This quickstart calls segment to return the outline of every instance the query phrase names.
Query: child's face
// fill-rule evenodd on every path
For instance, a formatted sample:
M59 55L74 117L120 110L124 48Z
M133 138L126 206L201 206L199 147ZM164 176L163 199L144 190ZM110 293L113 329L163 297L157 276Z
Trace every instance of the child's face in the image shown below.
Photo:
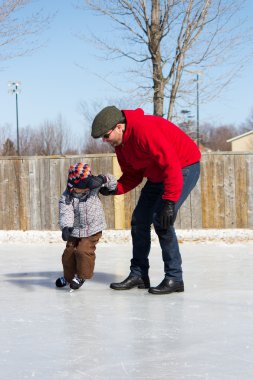
M83 189L75 188L74 186L73 191L78 194L83 193L85 193L89 191L89 188Z

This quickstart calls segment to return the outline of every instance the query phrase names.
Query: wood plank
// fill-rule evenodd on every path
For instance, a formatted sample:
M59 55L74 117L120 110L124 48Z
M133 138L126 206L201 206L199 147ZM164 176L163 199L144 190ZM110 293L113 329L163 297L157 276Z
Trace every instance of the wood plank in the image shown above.
M9 160L8 164L9 166L8 171L6 174L9 180L9 194L13 194L12 202L9 203L9 207L10 219L9 217L10 228L16 230L22 229L24 223L24 219L22 203L21 189L20 176L20 160L16 159L12 159L14 160Z
M4 195L2 195L6 193L6 185L7 181L4 177L4 161L1 161L0 164L0 182L1 186L0 197L0 230L2 230L4 229L5 221L4 214L5 210Z
M115 227L115 222L114 201L114 196L107 196L99 195L99 197L102 203L105 214L107 229L114 229ZM101 174L113 174L113 160L112 156L103 156L98 159L97 171L95 173L96 175Z
M246 158L246 164L247 184L248 204L248 219L247 228L253 228L253 155L247 155Z
M177 214L176 220L174 224L175 229L181 229L181 218L180 209Z
M68 171L71 164L69 158L62 158L60 159L59 160L59 168L60 174L59 172L60 186L60 193L62 194L66 188L67 184Z
M132 190L124 195L124 205L125 227L123 228L127 229L131 229L131 221L133 210L132 205L134 204L133 199L135 199L135 192Z
M227 228L235 228L236 226L236 203L235 196L236 198L235 189L235 160L237 156L229 154L230 155L224 155L224 202L225 208L224 212L225 218L225 223L224 227Z
M50 160L47 158L40 158L38 162L39 169L40 193L40 208L41 222L41 226L42 230L51 230L51 217L50 190Z
M55 230L59 229L58 218L58 208L59 200L61 193L60 183L61 183L60 179L59 170L59 160L57 159L51 158L49 163L50 169L49 167L50 175L49 191L50 195L50 204L51 222L51 226L49 226L50 229Z
M20 218L20 229L27 230L31 229L30 226L31 215L30 206L29 191L30 187L29 180L29 161L27 160L19 159L18 161L17 159L18 169L18 180L20 189L19 200L19 215L22 215L22 218Z
M195 229L199 229L202 228L202 213L201 194L201 174L200 177L196 185L192 191L190 195L191 211L191 219L192 217L191 224L191 228ZM189 226L186 228L190 228Z
M223 155L214 155L213 158L214 167L213 168L213 191L214 201L213 205L214 215L214 223L213 227L216 228L224 228L225 226L225 211L224 188L224 166Z
M180 219L181 223L180 228L183 229L191 228L191 207L190 196L188 196L184 203L182 205L180 209Z
M247 183L247 175L245 155L237 155L235 162L235 178L236 200L236 228L246 228L248 224L248 206Z
M13 184L13 179L10 180L10 176L12 172L13 168L12 162L4 159L1 163L1 184L0 182L1 189L0 193L1 199L1 214L2 224L1 229L6 230L10 229L14 229L13 221L18 218L18 204L17 189L15 185L15 181ZM12 202L13 204L14 211L11 212L10 208ZM12 191L12 197L8 196Z
M123 194L124 195L114 196L114 205L115 225L114 229L125 229L126 225L125 220L126 222L125 213L125 195ZM116 157L114 157L112 162L113 168L113 174L118 180L122 174L121 170Z
M39 174L37 168L37 161L33 159L29 159L31 160L27 160L28 166L29 189L29 205L28 226L28 230L36 230L41 228L40 221L40 186L38 178L39 178Z
M201 192L202 214L202 222L203 228L214 228L215 223L214 222L214 207L213 184L214 168L213 157L210 153L202 156L201 164Z

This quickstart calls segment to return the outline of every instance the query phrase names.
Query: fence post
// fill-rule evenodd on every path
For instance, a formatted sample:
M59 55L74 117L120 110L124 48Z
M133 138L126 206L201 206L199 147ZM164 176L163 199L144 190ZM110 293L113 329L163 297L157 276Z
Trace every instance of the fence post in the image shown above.
M125 221L125 212L124 195L119 195L121 196L114 196L114 203L115 223L115 229L125 229L126 222ZM113 175L118 179L122 174L120 167L118 163L117 157L113 157Z

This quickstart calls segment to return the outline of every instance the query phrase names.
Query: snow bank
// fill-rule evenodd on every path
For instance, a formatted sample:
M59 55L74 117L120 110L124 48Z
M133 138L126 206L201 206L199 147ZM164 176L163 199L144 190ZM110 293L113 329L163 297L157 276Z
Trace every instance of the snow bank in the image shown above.
M253 229L202 229L200 230L177 230L178 239L180 243L187 242L221 242L232 243L253 241ZM62 243L61 235L61 231L32 231L0 230L0 243L41 243ZM100 242L107 244L114 244L131 243L131 232L128 230L105 230ZM152 243L156 244L158 241L157 237L154 231L152 231L151 236Z

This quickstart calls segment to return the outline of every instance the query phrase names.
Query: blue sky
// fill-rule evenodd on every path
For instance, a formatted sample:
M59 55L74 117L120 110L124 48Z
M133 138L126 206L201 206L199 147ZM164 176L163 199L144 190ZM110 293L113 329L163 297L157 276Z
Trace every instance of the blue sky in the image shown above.
M96 102L107 104L107 100L121 98L123 92L117 91L106 82L107 75L114 72L114 79L116 83L120 80L117 76L122 68L122 61L103 61L96 57L96 49L76 36L87 28L105 33L109 32L109 26L99 17L93 15L89 12L78 11L72 6L72 1L64 0L36 0L34 7L43 7L46 12L57 12L48 30L42 33L40 38L45 45L30 55L4 62L0 62L0 127L8 123L14 130L16 121L15 116L15 97L8 94L7 81L20 80L22 90L19 96L19 121L21 127L29 125L34 128L39 126L46 120L54 120L61 115L67 127L78 134L90 127L84 122L80 107L80 103L84 101L89 104ZM252 58L240 74L238 74L232 84L226 88L220 97L216 100L207 104L200 104L200 122L210 122L216 125L227 123L241 124L249 116L253 108L252 90L253 86L253 63ZM252 1L247 1L246 13L250 15L252 21L253 9ZM97 72L98 76L93 73Z

